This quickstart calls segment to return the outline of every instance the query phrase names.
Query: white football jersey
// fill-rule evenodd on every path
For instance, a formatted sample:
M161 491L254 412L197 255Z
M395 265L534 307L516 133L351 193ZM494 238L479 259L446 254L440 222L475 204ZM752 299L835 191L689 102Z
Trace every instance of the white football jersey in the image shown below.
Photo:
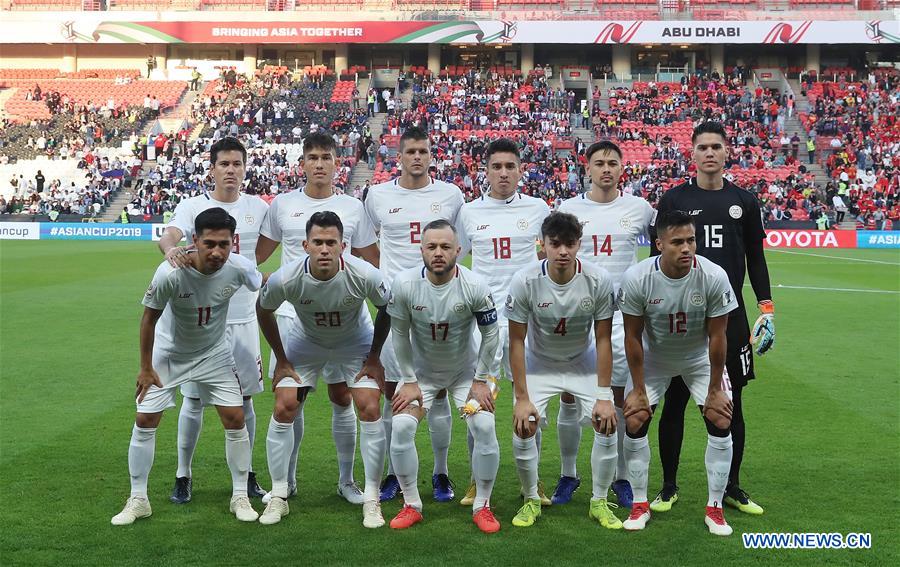
M690 271L685 277L678 279L668 278L660 268L660 256L645 259L626 271L618 295L618 305L623 314L644 317L643 343L646 356L664 360L686 360L708 357L707 319L725 315L737 308L738 303L725 271L719 266L704 257L697 255Z
M622 194L610 203L599 203L590 199L587 192L582 195L566 200L560 205L559 211L572 214L578 218L582 225L583 235L578 257L585 261L602 267L610 273L617 289L626 270L637 262L638 240L639 235L648 235L649 227L655 216L655 209L644 199L628 194Z
M347 195L333 195L324 199L311 198L301 189L293 192L279 194L272 202L266 221L260 229L260 234L281 244L281 267L306 256L302 244L306 237L306 223L314 213L322 211L331 211L337 214L343 225L343 239L349 248L362 248L377 242L374 229L359 200ZM284 304L277 311L278 315L293 316L294 312L290 305Z
M430 373L457 373L463 369L476 366L476 344L473 340L474 324L487 325L496 324L496 308L487 283L463 266L456 266L456 275L449 283L439 286L433 284L427 277L425 266L401 271L392 282L392 298L387 309L390 316L409 323L415 369L421 369L424 375ZM489 372L489 364L493 360L496 344L494 348L486 347L490 352L479 358L476 372L485 375ZM399 359L400 368L405 368L407 363Z
M439 219L444 219L455 225L463 201L462 192L454 185L432 179L429 185L421 189L412 190L401 188L398 179L372 186L369 191L365 203L365 209L380 237L380 268L387 277L396 277L401 271L422 265L421 244L421 231L429 222Z
M275 309L283 304L292 306L297 316L290 332L292 339L312 342L325 348L335 348L371 331L372 323L367 311L366 298L378 307L386 305L390 297L390 290L380 271L367 262L345 253L340 259L340 269L334 277L326 281L317 280L310 271L310 257L306 256L282 266L270 276L260 293L260 305L266 309Z
M230 203L214 200L209 192L205 194L182 200L176 207L174 214L167 226L172 226L179 229L190 244L192 238L196 216L207 209L218 207L225 209L237 222L233 243L232 252L242 256L255 264L255 251L260 229L267 216L269 205L259 197L241 193L237 201ZM256 320L255 306L257 294L242 287L231 300L227 320L229 324L252 322Z
M535 262L520 271L513 277L505 307L507 318L511 321L528 324L527 339L528 350L533 356L552 362L569 362L583 355L590 347L594 322L612 318L615 308L615 298L611 276L605 269L576 260L576 274L566 285L558 285L549 276L547 259Z
M536 242L540 237L541 224L550 213L550 207L541 199L517 193L507 199L501 200L482 195L479 199L465 204L460 211L457 227L463 257L470 249L472 253L472 271L488 283L495 298L503 299L508 295L509 283L516 272L537 260Z
M158 267L142 301L143 306L164 311L156 326L154 348L173 355L200 355L223 343L230 301L243 286L253 293L260 289L262 278L254 263L237 254L231 254L221 269L210 275L202 274L192 267L174 268L166 260Z

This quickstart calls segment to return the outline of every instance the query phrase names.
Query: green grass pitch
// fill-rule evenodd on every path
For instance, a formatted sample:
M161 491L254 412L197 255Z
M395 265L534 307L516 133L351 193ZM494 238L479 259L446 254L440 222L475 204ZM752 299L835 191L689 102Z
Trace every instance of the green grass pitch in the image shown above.
M0 242L0 547L0 563L7 565L149 565L298 563L307 565L476 564L627 564L700 565L758 563L785 565L859 564L900 565L900 492L900 347L900 255L897 251L813 250L768 253L777 313L778 342L774 352L757 360L758 378L745 392L749 442L743 472L744 485L767 510L760 518L725 512L736 533L730 539L709 536L702 520L706 494L703 458L705 431L699 416L688 420L680 475L681 499L670 514L656 514L644 533L611 532L588 520L590 434L584 435L578 467L585 481L571 504L547 509L535 528L518 530L509 523L520 503L511 446L510 390L507 385L499 398L498 431L503 457L492 505L503 525L501 533L487 537L476 530L465 507L430 502L431 453L426 425L419 427L420 481L425 501L425 523L407 532L363 529L360 510L336 496L336 459L330 433L330 406L323 391L312 396L306 410L306 431L299 464L299 497L291 501L291 514L279 525L240 524L227 511L231 480L225 464L222 429L213 410L208 410L194 465L194 502L181 507L167 501L174 475L177 410L168 412L161 423L150 487L153 517L124 528L109 525L128 495L127 450L133 415L140 299L161 257L151 242ZM871 532L871 550L745 550L740 532ZM265 439L273 398L268 391L255 399L259 421L253 462L265 488L271 484L266 470ZM468 480L464 424L455 419L450 468L460 496ZM555 430L551 425L544 437L540 476L551 491L560 470ZM650 492L662 483L653 428ZM400 507L394 501L383 506L388 520ZM357 458L356 479L362 482L362 462Z

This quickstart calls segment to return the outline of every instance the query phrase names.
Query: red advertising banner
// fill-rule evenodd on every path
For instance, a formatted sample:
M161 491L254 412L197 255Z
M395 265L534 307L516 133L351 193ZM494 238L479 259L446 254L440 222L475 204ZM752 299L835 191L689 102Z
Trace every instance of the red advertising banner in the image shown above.
M767 230L765 246L771 248L857 248L857 237L855 231L845 230L777 230Z
M372 43L388 43L406 35L429 27L431 22L347 22L305 22L301 23L279 22L195 22L141 22L137 24L162 33L186 43L250 43L261 41L276 43L292 42L313 43L357 42Z

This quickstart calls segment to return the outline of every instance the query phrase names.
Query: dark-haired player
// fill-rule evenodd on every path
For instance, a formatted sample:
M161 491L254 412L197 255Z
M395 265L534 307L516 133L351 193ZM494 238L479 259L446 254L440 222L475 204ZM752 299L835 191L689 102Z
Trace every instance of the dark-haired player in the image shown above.
M159 242L159 247L172 266L181 267L189 263L188 248L178 245L182 238L192 241L194 222L198 214L211 208L222 208L232 216L237 223L232 251L255 263L255 251L260 229L267 216L269 205L259 197L241 192L246 170L246 150L241 142L229 136L213 144L210 149L211 175L215 185L212 191L180 201ZM225 339L231 346L243 394L245 420L250 438L251 455L256 433L256 416L251 396L263 391L263 383L259 333L255 311L256 293L245 289L239 289L230 303ZM202 428L203 408L194 383L188 382L181 387L183 398L178 420L177 454L178 460L175 483L170 500L181 505L192 499L192 461ZM267 494L259 486L251 465L248 481L248 493L251 498L260 498Z
M625 346L633 387L626 396L624 412L627 430L624 449L634 501L630 515L624 523L625 530L643 530L650 518L650 507L647 497L650 451L647 435L652 413L674 376L681 376L695 402L700 408L708 433L705 461L708 483L705 522L712 534L726 536L733 532L725 520L721 505L732 455L732 441L729 429L732 407L727 377L724 371L728 314L738 307L725 270L696 253L696 239L693 221L688 213L676 210L658 215L656 224L658 233L655 245L661 255L646 259L627 270L618 293L618 304L623 313L625 329Z
M729 315L727 332L728 346L726 371L733 389L734 412L731 426L734 448L725 503L749 514L763 514L763 508L751 500L740 486L740 471L745 445L745 428L742 404L742 390L754 376L751 341L755 343L757 354L763 355L775 344L774 307L771 296L769 277L763 249L764 233L758 199L754 195L725 179L723 173L728 150L725 129L718 122L705 122L696 127L692 135L693 159L697 168L696 178L664 193L658 205L658 214L673 210L687 211L694 219L697 237L697 253L725 269L740 306ZM664 486L650 507L659 513L669 510L678 497L676 478L683 433L684 410L690 395L680 380L674 380L666 396L659 428L660 455L664 476ZM761 313L757 320L751 338L742 291L747 272ZM656 231L651 229L651 239L656 238Z
M604 269L582 262L576 257L580 247L582 232L578 219L570 214L557 212L548 216L541 225L542 247L548 257L521 270L513 277L505 307L509 325L510 357L515 393L513 452L525 500L512 522L517 527L531 527L541 514L541 503L537 493L538 457L535 434L551 397L568 392L581 404L579 413L584 423L590 420L595 430L591 459L592 493L589 515L607 529L620 529L622 524L608 507L607 494L615 475L617 455L616 416L610 384L612 363L611 332L614 303L612 279Z
M176 388L188 382L195 384L201 403L215 406L225 429L225 453L233 484L230 511L241 521L255 521L258 515L251 506L247 491L251 452L248 433L244 422L242 393L230 344L225 339L230 301L243 286L255 292L263 280L254 263L232 252L236 222L223 208L212 208L197 214L192 233L193 248L179 270L166 260L158 267L142 302L145 308L140 326L140 371L137 377L136 401L137 411L128 453L131 492L124 509L111 519L112 525L127 525L152 514L147 494L148 479L154 458L157 429L164 410L175 406Z

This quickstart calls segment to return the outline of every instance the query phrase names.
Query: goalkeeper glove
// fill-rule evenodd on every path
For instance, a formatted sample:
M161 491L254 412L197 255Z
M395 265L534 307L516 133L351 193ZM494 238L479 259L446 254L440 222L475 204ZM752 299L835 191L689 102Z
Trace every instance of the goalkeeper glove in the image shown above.
M758 303L761 313L756 321L753 328L751 336L751 344L755 345L757 355L763 355L771 349L774 345L776 333L774 323L774 303L770 300L764 300Z

